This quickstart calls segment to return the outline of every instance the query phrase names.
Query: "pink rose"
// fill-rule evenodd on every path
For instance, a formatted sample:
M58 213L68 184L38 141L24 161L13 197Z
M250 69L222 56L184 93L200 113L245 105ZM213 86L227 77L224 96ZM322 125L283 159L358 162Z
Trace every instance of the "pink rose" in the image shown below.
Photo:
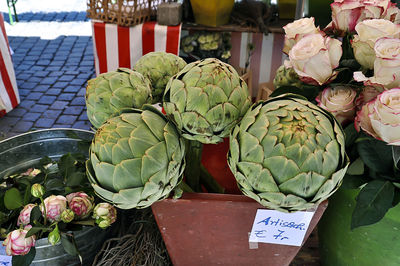
M24 225L28 225L30 222L30 216L32 209L37 205L35 204L28 204L22 209L17 220L17 226Z
M13 231L8 234L6 238L3 242L3 246L7 247L6 248L6 254L9 256L20 255L24 255L28 254L31 248L35 246L35 237L34 235L26 238L25 236L32 226L28 225L23 229L18 229Z
M400 88L395 88L385 91L380 94L373 100L364 105L360 111L357 114L355 121L355 126L358 132L361 129L375 138L386 142L391 145L400 146Z
M348 87L342 86L337 86L333 88L329 87L324 89L316 99L320 107L328 111L333 114L338 121L343 125L348 123L354 121L355 111L355 98L357 94L356 91Z
M66 208L67 203L67 199L63 196L59 195L58 196L52 195L44 199L45 209L46 207L46 213L47 219L51 222L57 222L61 220L61 214ZM41 207L42 213L44 212L42 204Z
M78 219L83 219L89 216L94 207L94 201L93 197L88 196L86 193L82 192L75 192L77 193L72 193L66 196L68 203L69 207L74 213Z

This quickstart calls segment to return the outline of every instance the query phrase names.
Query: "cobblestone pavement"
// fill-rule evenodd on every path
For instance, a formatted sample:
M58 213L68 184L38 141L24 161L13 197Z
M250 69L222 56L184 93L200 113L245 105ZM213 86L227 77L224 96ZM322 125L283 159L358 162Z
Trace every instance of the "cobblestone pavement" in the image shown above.
M10 45L14 52L13 57L14 67L21 100L20 105L0 119L0 138L8 137L32 130L38 129L59 127L70 128L90 129L91 125L87 118L86 113L84 95L87 80L95 76L92 38L88 36L61 36L52 40L41 39L37 37L25 37L9 36ZM85 20L85 12L55 12L51 13L24 13L19 16L20 20L29 21L33 20L54 21L70 21ZM8 18L8 14L3 12L4 18Z

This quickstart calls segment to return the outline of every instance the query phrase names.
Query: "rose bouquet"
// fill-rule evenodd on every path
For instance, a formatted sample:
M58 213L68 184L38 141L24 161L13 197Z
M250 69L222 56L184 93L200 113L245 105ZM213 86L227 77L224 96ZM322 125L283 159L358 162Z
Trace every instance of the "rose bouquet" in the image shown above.
M396 5L388 0L377 1L357 0L359 1L338 0L331 3L332 21L323 31L315 26L313 18L305 18L297 20L285 26L285 42L283 51L288 55L288 59L278 71L274 81L275 90L271 97L290 92L303 95L334 115L344 128L346 136L346 151L352 161L344 179L346 185L359 188L356 207L352 216L351 228L377 223L390 208L398 204L398 197L400 193L400 129L400 10Z
M51 246L61 242L65 251L72 255L80 255L74 239L73 231L81 230L83 226L92 226L96 224L101 228L106 228L116 221L116 209L108 203L97 203L93 191L85 175L85 156L81 154L68 154L62 156L57 162L47 157L43 158L38 165L21 173L17 173L4 177L0 190L1 204L0 209L1 235L4 239L3 244L7 255L12 256L13 265L29 265L35 257L35 243L37 239L47 238Z

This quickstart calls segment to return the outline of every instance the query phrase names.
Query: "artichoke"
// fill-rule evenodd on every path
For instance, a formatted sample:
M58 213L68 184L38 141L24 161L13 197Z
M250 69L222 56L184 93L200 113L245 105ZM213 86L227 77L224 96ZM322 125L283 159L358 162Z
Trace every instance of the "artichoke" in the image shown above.
M99 128L106 120L125 108L140 108L147 103L151 103L152 99L151 92L151 85L149 80L139 73L126 68L119 68L118 70L102 74L95 78L88 81L85 98L86 102L88 118L94 127Z
M262 101L252 106L232 132L230 136L230 149L228 155L228 163L243 193L266 207L283 211L291 211L304 210L315 206L327 198L338 189L346 172L349 162L345 149L344 133L340 125L330 113L298 96L292 94L288 94L265 101Z
M138 208L146 208L156 201L166 198L173 189L180 183L185 165L184 157L185 151L184 141L179 135L173 123L167 120L164 115L151 106L145 105L142 110L135 109L110 119L98 129L90 147L90 158L86 164L88 177L97 195L101 198L123 209Z
M276 74L273 83L274 87L277 88L284 86L292 86L300 88L302 84L300 80L298 75L293 68L287 68L283 65L282 65L277 69Z
M134 68L137 71L145 76L151 81L152 89L153 103L161 102L165 87L171 77L177 73L181 70L186 66L186 62L180 57L170 53L160 52L150 52L139 59Z
M215 58L209 58L188 64L184 69L170 79L167 85L164 97L163 106L168 117L176 123L184 138L191 140L196 140L202 143L210 143L214 144L222 141L224 137L228 136L230 131L239 121L250 106L251 102L246 84L240 77L233 67Z

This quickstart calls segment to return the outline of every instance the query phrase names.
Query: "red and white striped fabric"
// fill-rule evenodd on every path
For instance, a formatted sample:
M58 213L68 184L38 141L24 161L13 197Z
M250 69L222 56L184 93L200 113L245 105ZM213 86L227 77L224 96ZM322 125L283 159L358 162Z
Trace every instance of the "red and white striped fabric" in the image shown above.
M159 25L155 22L149 22L131 27L124 27L112 24L102 22L92 21L94 51L96 75L115 70L119 67L133 68L138 59L149 52L156 51L163 51L179 55L179 50L181 29L181 25L175 26L163 26Z
M0 13L0 70L0 117L4 116L7 113L13 109L18 105L20 101L15 75L14 69L11 57L11 51L9 47L8 39L6 33L4 23L4 19L2 13Z
M244 68L248 55L248 44L252 43L255 48L250 58L249 66L252 73L252 81L253 95L255 97L260 83L272 82L274 78L277 69L287 57L282 51L284 43L284 34L276 33L265 35L261 33L232 32L231 39L232 46L230 63L236 68Z

